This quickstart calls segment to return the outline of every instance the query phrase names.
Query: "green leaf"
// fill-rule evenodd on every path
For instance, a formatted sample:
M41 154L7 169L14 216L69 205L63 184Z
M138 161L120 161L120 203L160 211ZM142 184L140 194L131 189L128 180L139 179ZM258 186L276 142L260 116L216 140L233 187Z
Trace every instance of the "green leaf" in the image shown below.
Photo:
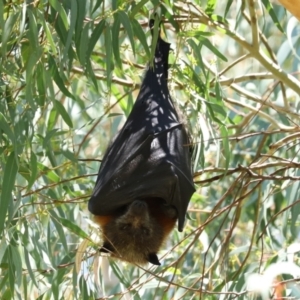
M105 27L106 23L106 21L105 20L101 20L96 26L92 33L92 34L89 40L88 47L86 53L86 60L90 59L91 54L94 49L94 48L100 37Z
M38 37L38 33L36 20L35 17L30 9L28 9L27 12L29 20L29 41L32 48L34 50L39 47Z
M123 67L122 66L122 64L120 56L120 50L119 39L120 25L120 21L117 14L115 14L114 17L114 22L112 28L112 47L116 63L119 68Z
M9 125L4 115L0 112L0 129L4 131L4 132L11 141L13 145L15 142L15 138L14 134Z
M134 19L130 22L132 23L132 27L134 31L135 34L141 43L143 47L146 52L147 55L150 59L150 54L149 47L147 43L146 35L141 26L137 20Z
M67 96L71 98L75 98L73 96L68 90L65 86L63 81L61 77L57 68L56 63L54 59L50 54L49 57L49 66L54 80L57 85L62 92Z
M90 238L88 234L87 234L78 226L72 222L66 219L58 217L57 221L59 221L64 227L68 228L71 232L80 237L86 239L84 238L88 239Z
M111 1L111 6L113 11L115 11L119 8L120 2L119 0L111 0L110 3Z
M172 26L175 30L176 33L178 33L180 28L179 29L179 24L175 18L173 18L177 15L174 15L174 9L176 9L171 1L163 1L165 2L161 2L160 6L161 10L161 15L163 15L165 19L169 20L168 21Z
M59 6L55 9L58 9L59 13L58 15L56 12L55 16L54 27L59 37L62 44L62 45L66 45L66 44L68 33L69 28L68 19L65 12L63 8L57 0L53 0L51 2L55 3L55 5ZM72 47L69 47L68 56L68 64L69 70L72 66L72 62L75 56L75 55L74 51Z
M57 220L60 219L60 218L54 210L50 210L52 211L49 211L51 218L52 221L55 227L60 238L60 242L61 242L63 246L65 251L68 252L69 248L68 250L67 242L66 238L65 233L61 224L62 223Z
M37 67L36 68L36 75L37 73L36 80L37 88L39 96L37 100L40 107L42 107L45 105L46 95L45 75L44 72L47 72L42 64L43 63L38 63Z
M54 128L56 124L58 116L58 112L56 108L57 107L53 107L50 112L49 115L48 119L47 128L48 132L51 132Z
M207 3L205 10L206 14L209 16L211 16L214 12L217 2L216 0L208 0Z
M75 30L76 23L77 19L77 2L75 1L71 1L70 21L70 26L68 32L67 38L63 54L63 58L62 62L66 61L68 57L68 52L71 45L73 34L73 33Z
M106 58L106 68L107 82L107 86L109 87L111 86L112 72L112 60L113 54L112 52L111 31L109 26L106 26L105 35L105 40Z
M69 127L73 128L73 124L71 119L65 108L58 100L54 100L54 103L55 107L65 122Z
M103 1L104 0L97 0L92 11L92 13L93 15L96 11L97 10L99 9ZM82 0L78 0L80 1Z
M81 0L76 0L77 2L77 8L78 6L77 12L77 16L75 32L75 40L76 42L80 42L80 41L82 30L84 26L84 21L86 10L86 2Z
M15 290L15 267L13 261L13 254L11 250L12 246L13 245L9 245L8 248L8 261L7 259L9 266L8 271L9 287L11 291L12 294L14 294Z
M24 256L25 262L27 269L27 270L32 281L37 288L38 288L38 285L36 281L35 276L32 269L31 265L31 261L32 257L30 260L29 253L25 247L24 248Z
M233 2L233 0L227 0L226 6L224 14L224 20L226 18L229 10Z
M35 72L35 68L42 54L41 48L38 47L30 54L29 59L26 66L26 81L25 94L27 102L28 102L33 110L36 110L36 102L32 99L34 98L32 94L33 86L33 76Z
M279 21L272 5L269 0L262 0L262 2L268 12L274 23L279 30L284 33L284 31Z
M142 0L136 4L132 9L130 14L130 18L133 19L134 17L141 9L148 1L149 3L149 0Z
M50 46L51 48L51 52L55 57L57 54L57 49L55 43L53 39L53 37L49 28L48 23L45 22L45 18L44 17L41 13L42 12L38 11L37 12L39 19L40 20L47 38L47 42Z
M208 39L204 39L200 42L204 45L213 52L213 53L224 61L227 62L227 58L214 46L211 43Z
M34 152L32 151L31 150L30 165L30 169L31 173L29 181L28 180L27 190L31 190L30 189L34 183L37 177L38 170L37 163L37 158Z
M65 29L68 29L69 25L68 22L68 18L66 13L63 7L59 1L57 0L49 0L50 5L57 11L63 22Z
M20 164L19 166L18 173L22 176L28 181L29 181L30 177L30 171L27 164Z
M130 280L123 271L120 267L119 264L114 261L112 261L110 265L114 273L121 282L126 286L130 286Z
M3 19L4 13L4 6L3 8L4 2L2 1L0 1L0 28L4 28L4 17ZM3 44L3 35L2 37L2 46Z
M56 128L48 131L47 131L46 135L43 141L43 144L42 144L44 148L47 148L50 144L51 139L55 136L55 133L59 130Z
M86 71L93 83L96 90L97 92L98 90L98 82L93 69L91 65L91 62L89 61L87 61L86 67Z
M90 53L88 56L87 51L90 42L89 33L88 35L90 28L90 22L88 22L83 28L80 39L78 42L76 40L76 49L79 60L81 65L84 66L86 65L86 61L90 58Z
M202 94L203 93L205 92L205 86L198 74L196 73L194 69L191 65L184 61L184 62L186 66L190 71L192 74L192 78L194 82L199 89L199 92L200 90Z
M47 179L52 182L56 183L60 181L60 178L55 171L51 170L49 170L46 174Z
M121 10L122 11L118 11L118 14L120 21L122 24L124 28L127 33L128 37L130 41L133 53L135 56L135 45L134 41L133 32L130 20L125 12Z
M78 162L77 158L74 154L74 153L68 150L61 150L61 153L68 159L73 162Z
M2 56L4 59L7 53L6 49L7 43L10 37L11 37L11 33L13 29L13 28L16 24L16 21L19 16L19 13L17 13L9 16L5 23L2 33L1 42L1 50Z
M3 179L1 196L0 201L0 235L1 235L4 228L4 225L8 208L9 204L13 199L12 193L14 188L16 175L17 175L18 168L18 164L16 158L15 152L11 152L7 159L4 171Z
M2 262L3 258L4 255L7 249L8 245L6 242L6 240L5 235L2 235L2 238L0 244L0 263Z
M22 276L22 261L20 253L17 248L11 245L9 246L12 253L12 260L14 267L15 271L14 276L14 281L17 286L21 286L23 274Z

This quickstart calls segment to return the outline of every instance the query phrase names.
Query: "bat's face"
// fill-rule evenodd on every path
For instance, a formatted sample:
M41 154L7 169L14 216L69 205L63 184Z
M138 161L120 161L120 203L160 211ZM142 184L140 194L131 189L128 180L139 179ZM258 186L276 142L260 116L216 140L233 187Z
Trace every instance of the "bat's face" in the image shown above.
M116 224L120 231L130 232L134 238L139 238L142 240L148 238L153 235L154 231L154 227L150 225L152 221L150 216L148 206L146 202L137 200L130 204L126 213L116 220Z
M156 254L163 242L164 236L163 228L151 214L147 202L140 200L136 200L130 204L124 214L112 220L103 227L104 247L108 250L112 251L113 255L130 262L138 264L145 264L149 262L155 264L159 264Z

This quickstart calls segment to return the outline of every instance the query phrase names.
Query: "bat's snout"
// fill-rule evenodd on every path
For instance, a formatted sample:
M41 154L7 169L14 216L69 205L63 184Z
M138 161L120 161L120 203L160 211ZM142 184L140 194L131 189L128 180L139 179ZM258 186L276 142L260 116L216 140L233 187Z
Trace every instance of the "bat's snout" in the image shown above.
M148 206L146 202L144 201L139 200L135 200L135 202L134 200L130 206L130 210L134 213L143 214L147 212L148 212Z

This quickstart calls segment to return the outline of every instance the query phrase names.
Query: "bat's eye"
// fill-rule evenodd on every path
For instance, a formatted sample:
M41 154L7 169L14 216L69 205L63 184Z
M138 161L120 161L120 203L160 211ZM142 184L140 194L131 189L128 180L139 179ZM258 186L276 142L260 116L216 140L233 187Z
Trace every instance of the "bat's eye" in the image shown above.
M128 224L124 224L119 228L122 230L128 230L130 227L130 225Z
M150 230L148 228L144 227L141 228L144 235L149 236L150 234Z

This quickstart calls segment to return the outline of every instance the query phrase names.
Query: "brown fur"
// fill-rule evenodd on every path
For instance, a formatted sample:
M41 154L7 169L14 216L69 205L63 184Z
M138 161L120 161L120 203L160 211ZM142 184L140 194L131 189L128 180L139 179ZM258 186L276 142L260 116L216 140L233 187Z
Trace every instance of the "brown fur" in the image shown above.
M133 263L143 265L149 262L155 264L159 264L156 254L171 231L174 227L177 219L176 209L170 206L164 205L163 199L157 198L149 198L141 200L136 200L126 207L113 214L105 216L95 216L95 221L102 227L102 234L104 242L101 251L107 252L111 252L113 256L119 257L121 259Z

